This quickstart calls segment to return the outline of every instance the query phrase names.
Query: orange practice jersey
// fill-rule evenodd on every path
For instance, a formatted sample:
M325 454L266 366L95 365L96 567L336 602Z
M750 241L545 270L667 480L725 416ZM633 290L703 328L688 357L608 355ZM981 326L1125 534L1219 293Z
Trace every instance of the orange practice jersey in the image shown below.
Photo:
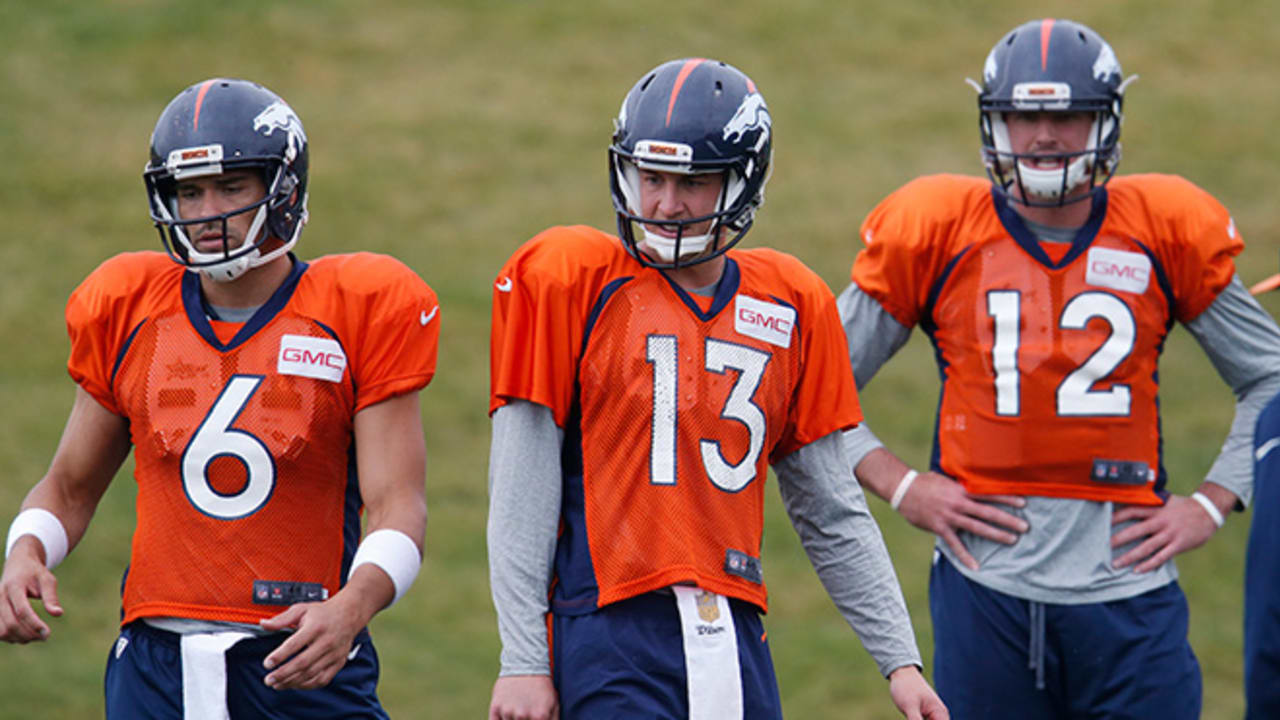
M329 596L341 587L360 535L360 500L353 442L353 415L369 405L425 386L434 374L439 322L436 295L414 272L389 257L365 253L326 257L307 263L296 261L289 279L248 323L209 322L203 309L198 278L159 253L143 252L115 256L92 273L68 300L67 320L72 346L69 368L72 377L107 409L128 419L135 455L137 525L123 594L124 622L151 615L253 623L278 613L290 602Z
M574 615L671 584L688 583L767 607L759 560L766 465L817 439L861 421L843 335L833 297L821 280L794 258L768 249L733 250L714 297L692 296L627 254L617 238L587 227L559 227L540 234L518 251L503 269L495 286L491 345L492 411L512 398L546 405L565 432L562 528L555 562L556 586L552 599L555 612Z
M1228 213L1217 201L1187 181L1174 176L1140 175L1114 178L1094 201L1090 218L1071 244L1039 242L985 179L937 175L916 180L889 196L869 215L861 230L866 246L854 262L852 280L907 328L920 324L935 345L942 382L933 466L978 494L1013 493L1157 505L1164 480L1158 408L1158 357L1174 321L1189 322L1206 309L1234 276L1233 258L1243 247Z

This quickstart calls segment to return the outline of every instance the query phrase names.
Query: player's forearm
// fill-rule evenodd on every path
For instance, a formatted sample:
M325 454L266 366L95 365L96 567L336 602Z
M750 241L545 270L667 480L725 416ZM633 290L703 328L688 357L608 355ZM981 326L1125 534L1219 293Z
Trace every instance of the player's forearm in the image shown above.
M1249 505L1253 489L1253 468L1252 443L1255 423L1261 410L1280 389L1280 328L1244 287L1237 275L1208 308L1186 326L1205 352L1221 377L1232 389L1237 398L1234 419L1221 451L1206 476L1206 480L1221 486L1236 495L1242 505Z
M833 434L792 453L775 466L784 503L805 549L825 588L884 674L904 665L922 664L907 609L879 529L867 508L865 498L846 465L838 436Z
M549 656L546 632L546 615L561 503L560 445L563 437L547 407L516 400L494 412L489 474L490 502L487 535L489 551L491 589L502 647L500 675L548 674Z
M77 386L76 398L48 472L28 493L20 509L41 508L53 514L64 528L69 548L74 548L86 531L98 504L131 448L127 421L104 408L87 392Z
M858 428L846 432L843 438L846 453L853 465L853 469L859 484L887 502L888 502L908 469L907 465L882 445L877 444L869 450L861 452L850 446L857 440ZM870 434L870 430L865 430L865 434Z

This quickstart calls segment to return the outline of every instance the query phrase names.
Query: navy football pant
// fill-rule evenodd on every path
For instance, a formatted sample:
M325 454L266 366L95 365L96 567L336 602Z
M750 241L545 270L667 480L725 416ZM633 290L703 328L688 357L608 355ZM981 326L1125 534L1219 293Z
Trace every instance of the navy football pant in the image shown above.
M355 656L349 659L328 686L314 690L273 690L262 683L267 673L262 664L263 659L283 641L282 635L244 639L226 651L226 700L231 720L265 719L272 720L295 720L360 718L388 720L375 694L379 668L377 656L367 631L363 630L354 639ZM137 621L124 627L109 654L105 679L106 717L110 720L183 720L183 679L179 636Z
M1244 661L1245 691L1248 720L1280 717L1280 396L1276 396L1264 409L1258 419L1255 435L1255 480L1251 525L1246 558L1244 604Z
M1188 610L1185 596L1176 582L1132 598L1110 602L1075 605L1034 603L998 592L967 579L943 556L933 566L930 581L930 607L935 640L934 673L935 687L955 720L1072 720L1090 718L1114 720L1197 720L1202 705L1200 668L1187 640Z
M597 719L624 720L684 719L689 713L681 622L674 596L662 593L646 593L579 616L554 616L552 636L553 658L553 680L559 695L561 720ZM743 692L744 717L750 720L779 720L782 716L777 683L759 611L752 604L730 599L736 631Z

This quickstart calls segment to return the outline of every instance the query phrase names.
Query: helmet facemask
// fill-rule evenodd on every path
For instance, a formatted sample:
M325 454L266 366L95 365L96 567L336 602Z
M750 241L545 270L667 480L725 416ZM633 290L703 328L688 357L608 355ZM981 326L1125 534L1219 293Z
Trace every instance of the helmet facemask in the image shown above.
M278 96L260 85L239 79L215 78L194 84L178 94L161 113L151 137L150 160L143 173L151 217L172 260L217 282L228 282L291 251L307 220L309 150L305 132L295 112ZM212 178L238 171L250 171L262 180L264 196L221 214L195 218L180 217L178 184L195 179ZM193 226L221 225L222 248L201 252L191 236ZM244 239L233 248L228 233L232 223L248 225ZM241 217L251 212L247 224Z
M296 243L306 219L306 198L296 198L297 180L287 173L283 165L276 163L272 165L259 165L267 190L262 198L250 204L221 214L195 218L180 218L177 206L177 184L179 180L220 174L223 170L220 164L209 164L199 167L175 168L167 165L164 171L150 172L145 175L153 219L170 258L216 282L231 282L251 269L265 264L288 252ZM190 238L186 228L219 222L224 245L221 252L200 252ZM235 248L228 247L228 224L231 218L251 212L255 213L243 241ZM288 238L280 237L282 228L287 233L291 228ZM273 242L275 246L266 252L262 250ZM292 221L300 211L301 221ZM242 164L226 168L246 167Z
M760 192L759 202L742 202L749 184L735 164L699 168L690 162L670 162L669 152L678 144L640 141L631 155L611 148L611 172L620 235L630 251L644 264L667 269L692 266L713 258L737 243L752 225L755 210L764 199ZM641 213L641 170L686 175L720 175L723 181L713 212L698 217L681 219L659 219L646 217ZM701 234L687 234L691 229L709 223L709 227ZM654 231L655 226L674 233L674 237ZM636 238L635 223L641 225L641 236Z
M1055 153L1017 153L1013 151L1003 111L982 112L981 117L983 137L990 140L984 144L983 159L991 179L1013 199L1029 206L1044 207L1058 207L1089 198L1092 192L1077 192L1084 187L1091 189L1104 185L1113 174L1120 158L1120 144L1107 145L1107 138L1115 138L1119 117L1108 112L1094 112L1086 146L1082 151ZM1045 159L1060 161L1062 167L1043 169L1035 166L1033 162Z
M710 261L735 246L752 226L756 211L762 204L771 167L772 147L771 118L763 97L749 78L725 63L698 57L666 62L643 76L622 101L609 150L609 179L619 236L628 252L644 265L661 269L682 268ZM645 217L641 191L644 172L669 173L682 176L717 175L721 178L719 195L713 204L706 195L697 201L711 206L710 211L697 217L676 220Z
M1125 88L1138 76L1124 77L1114 51L1095 31L1072 21L1049 18L1027 22L1006 34L990 51L983 66L982 82L968 81L978 93L979 119L983 162L997 192L1018 203L1038 207L1059 207L1091 197L1101 192L1116 170L1121 155L1119 142ZM1012 146L1007 120L1008 113L1083 113L1093 117L1083 149L1070 152L1016 153ZM1037 161L1058 160L1059 167L1037 167Z

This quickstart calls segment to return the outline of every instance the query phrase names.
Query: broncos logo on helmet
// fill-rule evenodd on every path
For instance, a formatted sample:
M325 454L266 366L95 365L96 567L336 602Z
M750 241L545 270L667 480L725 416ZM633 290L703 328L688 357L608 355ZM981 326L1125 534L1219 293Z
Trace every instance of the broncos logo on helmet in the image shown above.
M300 120L290 107L282 101L277 101L268 106L253 119L253 131L258 132L265 130L262 135L269 136L278 129L285 131L288 137L286 153L286 160L291 161L296 158L307 139Z
M739 142L745 134L753 130L762 129L766 141L771 129L771 117L762 95L756 91L745 96L735 113L724 127L722 138L730 142Z

